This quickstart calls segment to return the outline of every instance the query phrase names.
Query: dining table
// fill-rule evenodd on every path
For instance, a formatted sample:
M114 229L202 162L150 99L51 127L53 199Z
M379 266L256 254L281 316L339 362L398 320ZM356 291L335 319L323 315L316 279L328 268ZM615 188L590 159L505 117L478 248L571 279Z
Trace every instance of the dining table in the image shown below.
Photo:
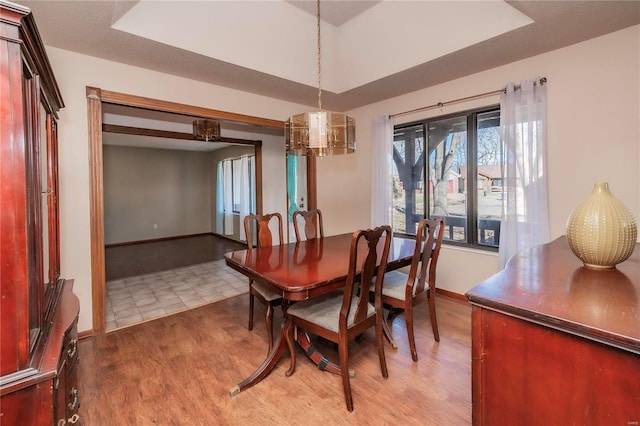
M285 305L325 294L344 287L348 273L348 267L351 251L352 234L349 233L296 242L229 252L224 255L226 265L255 281L267 286L280 295L285 300ZM285 335L288 325L285 321L273 347L261 365L248 377L229 390L230 396L234 396L258 383L272 371L281 359L287 347ZM415 239L393 236L387 264L387 271L410 265L415 250ZM298 330L296 341L308 356L319 368L337 374L341 373L339 366L331 362L313 347L308 335L302 330ZM366 243L361 239L360 244Z

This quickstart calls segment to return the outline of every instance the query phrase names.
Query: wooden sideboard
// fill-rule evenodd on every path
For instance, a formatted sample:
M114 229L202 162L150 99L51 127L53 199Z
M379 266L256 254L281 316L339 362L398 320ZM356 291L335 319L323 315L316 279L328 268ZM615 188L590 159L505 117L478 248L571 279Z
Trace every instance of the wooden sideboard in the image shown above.
M472 392L474 425L640 425L640 243L636 247L631 258L609 270L588 270L572 253L564 236L552 242L516 256L509 261L505 269L471 289L466 295L472 305Z

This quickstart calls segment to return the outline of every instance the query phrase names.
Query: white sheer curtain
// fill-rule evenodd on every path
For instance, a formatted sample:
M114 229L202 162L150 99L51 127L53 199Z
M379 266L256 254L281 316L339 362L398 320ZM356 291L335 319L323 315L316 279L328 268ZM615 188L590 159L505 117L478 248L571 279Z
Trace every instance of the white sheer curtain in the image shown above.
M501 98L501 123L502 137L505 144L504 175L505 195L500 232L499 261L501 269L512 256L519 252L549 241L548 178L546 159L546 87L539 83L539 79L521 81L519 88L510 82Z
M232 186L233 184L232 167L231 161L225 160L223 163L223 191L224 225L224 235L233 235L234 228L233 223L233 197Z
M391 225L392 191L392 182L391 177L392 169L393 126L392 121L387 115L374 117L372 133L373 137L371 175L371 226L387 225Z
M246 237L245 230L243 225L244 217L250 214L250 210L251 190L249 168L250 157L245 155L241 157L240 167L240 179L241 181L239 187L240 192L239 197L239 211L240 223L241 221L239 232L240 240L246 241Z
M215 225L216 233L222 235L224 231L224 195L223 172L223 164L220 160L217 165L216 192L216 202Z

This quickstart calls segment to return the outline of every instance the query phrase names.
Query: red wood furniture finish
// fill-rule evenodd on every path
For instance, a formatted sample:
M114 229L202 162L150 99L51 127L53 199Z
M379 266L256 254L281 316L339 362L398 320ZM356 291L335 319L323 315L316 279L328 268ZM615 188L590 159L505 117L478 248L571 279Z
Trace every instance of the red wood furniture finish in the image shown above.
M304 239L324 238L322 214L320 209L312 209L307 211L299 210L295 211L292 216L296 241L300 241L301 237L300 226L298 218L300 217L304 222Z
M352 233L314 239L293 243L232 252L225 254L225 261L227 265L255 281L268 286L278 293L287 301L299 301L324 294L344 286L348 271ZM270 373L279 361L286 348L285 327L283 327L273 347L260 367L251 375L230 390L230 395L234 396L259 382ZM387 271L410 265L415 244L414 239L393 238L387 262ZM323 357L311 345L305 333L299 333L298 343L313 361L323 366L329 372L340 374L340 368Z
M269 226L273 219L277 224L278 228L278 244L283 244L283 221L282 216L278 213L272 213L263 215L247 215L244 219L244 226L247 243L247 247L250 251L254 246L251 231L252 223L255 227L256 241L255 246L260 247L267 247L273 245L273 237L271 232ZM249 282L249 300L250 298L248 330L253 330L254 300L258 299L265 308L265 320L268 336L269 345L268 349L271 350L273 346L273 325L274 307L282 305L283 300L269 288L261 284L250 279Z
M73 281L60 279L60 261L58 201L57 138L57 114L63 103L33 17L28 8L11 3L0 1L0 177L1 214L0 219L0 277L0 423L10 425L61 425L78 422L78 398L76 376L78 299L72 292Z
M339 360L346 406L349 411L353 411L353 401L350 382L349 359L349 342L355 339L371 327L375 327L376 342L382 377L388 379L388 373L383 342L383 313L381 296L391 240L391 227L387 225L371 229L356 231L352 237L348 273L343 291L328 294L324 297L313 298L293 304L287 312L286 322L283 333L286 338L291 357L290 369L285 373L288 377L295 371L296 359L294 347L294 333L299 327L338 345ZM369 291L373 287L374 302L372 305ZM332 316L335 322L326 320L327 315ZM362 241L367 245L358 244Z
M429 300L429 310L434 339L439 342L439 335L435 307L435 280L436 268L444 232L444 219L423 219L418 222L416 234L416 246L408 274L398 271L390 271L385 276L382 297L383 306L389 309L388 319L392 321L399 312L404 312L407 334L413 362L418 362L413 323L414 313L414 307L426 300Z
M514 424L523 425L632 425L640 423L640 243L631 258L610 270L593 270L585 268L570 250L564 236L554 241L513 257L505 269L469 291L466 295L472 304L472 370L473 424L478 425Z

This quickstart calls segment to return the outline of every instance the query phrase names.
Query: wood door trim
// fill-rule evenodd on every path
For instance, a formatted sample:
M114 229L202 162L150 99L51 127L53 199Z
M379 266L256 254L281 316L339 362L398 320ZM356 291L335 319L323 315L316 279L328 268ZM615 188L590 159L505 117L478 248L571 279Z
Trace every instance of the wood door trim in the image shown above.
M109 91L105 90L101 90L101 98L102 102L148 109L158 111L174 113L205 118L217 119L250 124L280 129L284 129L284 122L280 120L276 120L235 113L182 104L168 101L159 100L138 96Z
M86 87L88 115L89 160L90 194L90 229L92 300L93 334L104 334L106 327L106 295L104 245L104 219L103 188L103 162L102 139L102 106L100 89Z
M186 133L153 129L142 128L118 125L102 124L102 132L123 134L155 137L184 140L196 140L192 133ZM209 142L212 143L221 142L256 146L262 143L260 140L252 140L226 137L222 136L218 140Z
M166 112L252 124L265 127L284 128L284 122L280 121L204 108L109 91L87 86L86 90L88 119L90 194L90 227L92 307L93 335L105 334L106 326L106 288L104 246L104 204L102 134L103 129L102 116L102 104L107 103L148 109L155 111ZM256 159L256 205L257 213L261 215L263 208L261 141L254 141ZM229 141L233 138L224 138Z

